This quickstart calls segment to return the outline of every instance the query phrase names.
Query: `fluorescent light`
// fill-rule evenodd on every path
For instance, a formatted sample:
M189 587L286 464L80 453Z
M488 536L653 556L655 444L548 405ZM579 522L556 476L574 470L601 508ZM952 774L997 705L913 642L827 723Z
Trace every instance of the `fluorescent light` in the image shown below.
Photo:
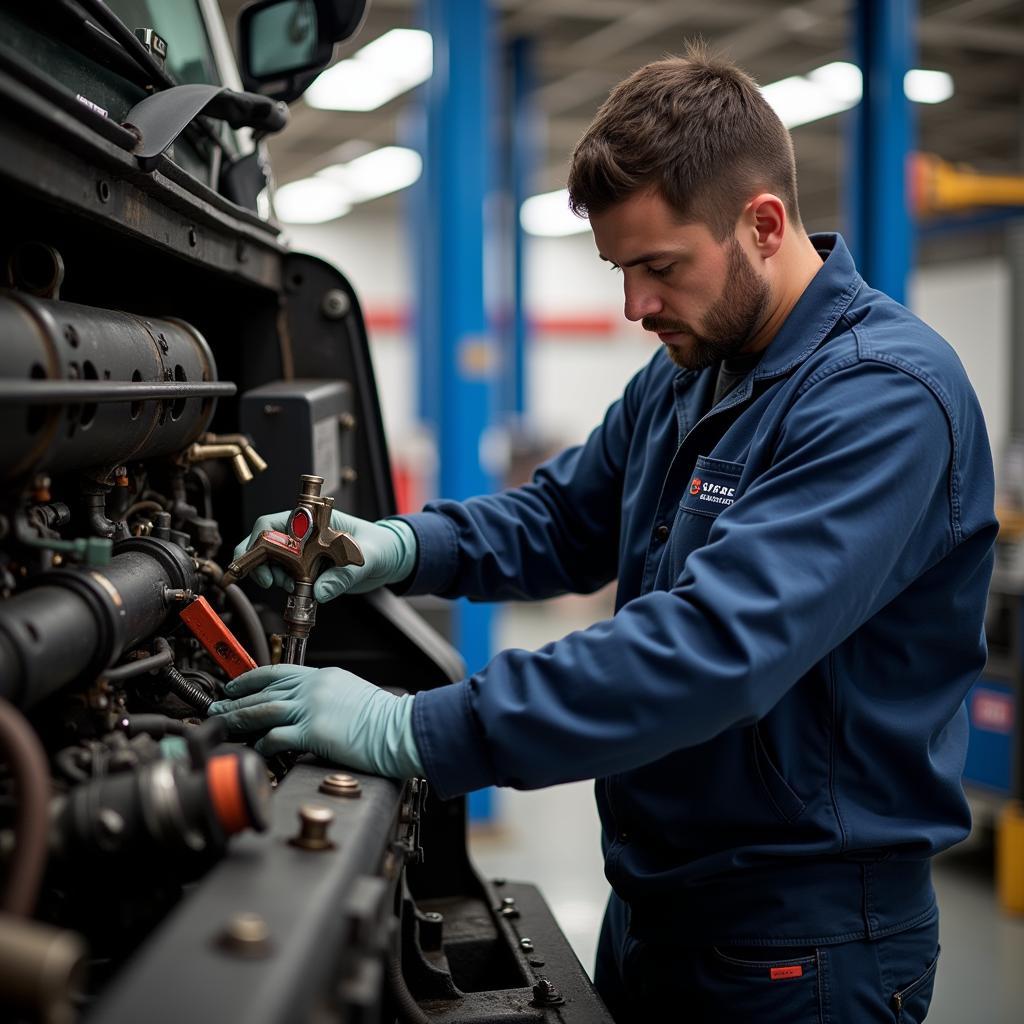
M324 178L313 177L289 183L277 189L274 196L275 213L282 222L297 224L321 223L340 217L349 212L351 206L342 187Z
M833 62L801 76L793 76L762 87L762 93L787 127L791 128L847 110L859 103L862 93L862 75L859 66L848 62ZM950 98L954 90L952 77L944 72L915 69L907 72L904 82L905 95L913 102L938 103Z
M536 195L526 199L520 209L520 222L523 230L532 235L556 237L585 232L590 229L589 219L577 217L569 207L569 192L564 189L548 193Z
M954 86L952 76L945 72L920 69L914 69L907 72L904 81L904 87L907 97L915 102L933 104L943 102L951 98L954 92Z
M332 165L318 172L317 176L340 186L351 203L361 203L406 188L419 179L422 171L422 161L419 153L411 149L395 146L389 146L378 149L345 163Z
M420 177L422 166L421 156L414 150L389 145L346 162L329 166L311 177L286 184L276 190L274 203L277 216L283 222L297 224L320 223L340 217L349 212L352 206L408 187Z
M832 62L801 76L792 76L762 87L761 92L788 129L833 115L856 106L862 96L862 75L859 66L849 62ZM584 232L589 229L589 220L575 216L568 207L568 191L561 190L531 197L523 202L520 212L520 222L524 231L532 235L561 236ZM954 91L953 78L945 72L915 69L907 72L904 82L905 93L912 102L938 103L950 98Z
M351 58L341 61L320 74L304 94L307 104L322 109L368 111L376 109L393 98L429 79L432 73L433 61L432 37L427 31L412 29L393 29L360 49Z
M810 76L792 76L763 87L762 94L788 129L836 114L853 106L859 101L859 87L857 97L851 99L845 91L836 89L827 81L815 84Z
M859 102L862 94L862 76L860 68L854 63L836 61L818 68L808 73L807 78L815 87L823 91L837 103L851 106Z

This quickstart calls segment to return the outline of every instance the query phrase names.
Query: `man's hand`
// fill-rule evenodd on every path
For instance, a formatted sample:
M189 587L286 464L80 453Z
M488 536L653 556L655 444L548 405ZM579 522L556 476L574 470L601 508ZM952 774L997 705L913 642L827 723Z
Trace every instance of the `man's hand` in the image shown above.
M417 543L415 534L408 524L400 520L383 520L372 523L335 510L330 517L331 528L351 534L362 550L365 561L363 566L348 566L330 569L321 574L315 583L314 595L318 602L326 602L344 593L364 593L404 579L411 573L416 563ZM291 510L258 518L250 535L234 549L232 560L237 559L248 550L264 530L285 531ZM280 566L262 565L253 570L252 577L260 586L269 587L274 583L291 592L294 583Z
M266 757L289 750L306 751L350 767L400 779L424 774L412 731L412 695L396 696L340 668L311 668L303 666L277 665L251 670L226 685L225 689L233 699L214 703L208 713L222 715L230 733L265 734L255 745L256 751Z

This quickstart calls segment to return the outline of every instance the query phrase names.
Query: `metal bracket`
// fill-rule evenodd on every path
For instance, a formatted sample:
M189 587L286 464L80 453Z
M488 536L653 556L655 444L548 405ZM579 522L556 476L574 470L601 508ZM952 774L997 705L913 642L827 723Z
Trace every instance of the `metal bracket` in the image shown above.
M254 93L236 92L219 85L190 84L176 86L147 96L128 112L124 126L135 133L139 140L134 152L143 170L152 170L158 159L196 117L202 113L225 121L234 128L248 126L264 132L278 132L288 123L289 113L285 104Z

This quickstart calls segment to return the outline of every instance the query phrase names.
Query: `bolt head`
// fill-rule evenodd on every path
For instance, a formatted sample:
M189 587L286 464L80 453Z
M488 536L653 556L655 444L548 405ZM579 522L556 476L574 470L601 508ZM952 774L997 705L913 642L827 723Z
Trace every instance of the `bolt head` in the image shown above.
M361 783L351 775L340 773L335 773L326 776L320 783L319 792L336 797L358 798L361 794Z
M564 1003L564 999L552 983L546 978L541 977L533 987L534 1004L542 1006L558 1005Z
M316 804L307 804L301 806L299 810L300 828L299 834L291 840L291 844L306 850L319 851L333 848L334 844L328 837L328 830L334 819L334 812L329 808Z
M351 309L351 302L348 295L339 289L331 289L325 293L322 302L321 311L325 318L332 320L338 320L345 316Z
M269 928L266 922L260 915L253 913L237 913L229 920L217 938L217 944L223 949L240 956L256 958L266 956L270 951Z

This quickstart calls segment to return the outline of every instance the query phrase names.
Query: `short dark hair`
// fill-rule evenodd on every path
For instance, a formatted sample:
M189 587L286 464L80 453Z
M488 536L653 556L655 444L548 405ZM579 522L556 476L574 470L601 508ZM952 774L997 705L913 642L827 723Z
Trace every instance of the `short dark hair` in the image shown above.
M688 44L684 56L667 58L642 67L613 90L574 150L568 182L571 209L579 216L598 214L640 190L657 189L682 218L706 223L719 241L732 231L745 203L760 190L772 191L782 199L790 219L799 224L795 162L791 137L750 76L729 60L711 54L702 42Z

